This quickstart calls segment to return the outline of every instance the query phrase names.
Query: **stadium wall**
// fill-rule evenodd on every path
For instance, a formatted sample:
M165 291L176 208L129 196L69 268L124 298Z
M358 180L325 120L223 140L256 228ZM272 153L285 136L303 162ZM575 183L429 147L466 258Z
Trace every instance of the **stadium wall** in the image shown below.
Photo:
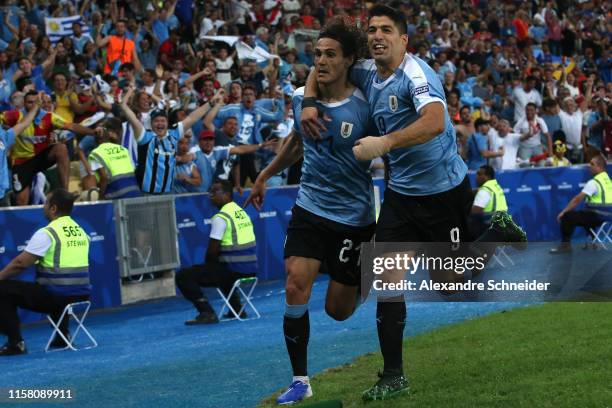
M571 198L578 193L591 176L585 166L568 168L553 168L499 172L497 178L506 193L510 212L518 223L525 229L531 241L553 241L559 239L559 226L555 218ZM92 302L95 308L115 307L121 305L120 281L112 202L76 204L73 216L92 238L90 262L91 278L93 287ZM283 245L286 231L297 192L297 186L268 189L263 210L258 213L251 205L247 210L253 221L258 242L259 276L262 280L282 279L284 275L283 256ZM204 194L175 196L175 204L181 265L188 266L203 262L210 230L210 219L217 211ZM5 265L23 249L35 230L46 225L42 208L38 207L0 209L0 227L2 231L0 243L0 264ZM33 313L23 313L24 322L41 319L41 315ZM19 277L25 280L32 280L35 272L32 268ZM374 181L384 197L384 180ZM246 199L246 194L242 197L235 196L235 200L240 204ZM471 184L475 187L474 174L470 174ZM612 173L612 165L607 170Z

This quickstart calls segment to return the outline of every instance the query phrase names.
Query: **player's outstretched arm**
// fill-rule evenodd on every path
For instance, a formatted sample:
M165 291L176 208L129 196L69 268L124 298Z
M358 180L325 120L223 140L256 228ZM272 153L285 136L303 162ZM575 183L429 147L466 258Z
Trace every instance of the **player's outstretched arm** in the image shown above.
M359 160L370 160L383 155L392 150L416 145L425 143L432 139L444 131L445 125L445 119L444 106L442 103L434 102L427 105L422 108L418 119L406 128L379 137L369 136L358 140L353 148L354 155Z
M249 196L244 203L242 207L247 207L251 202L258 211L262 209L266 186L266 181L271 177L287 168L299 160L303 154L303 147L301 137L293 130L279 152L272 162L263 170L259 174L252 188Z
M234 146L229 149L229 155L240 155L254 153L262 149L273 150L275 149L277 142L276 140L268 140L260 144L244 145Z
M198 108L191 112L182 122L184 131L186 131L189 129L207 113L211 108L211 102L206 102ZM216 92L211 101L213 103L222 103L225 94L223 88L221 88Z

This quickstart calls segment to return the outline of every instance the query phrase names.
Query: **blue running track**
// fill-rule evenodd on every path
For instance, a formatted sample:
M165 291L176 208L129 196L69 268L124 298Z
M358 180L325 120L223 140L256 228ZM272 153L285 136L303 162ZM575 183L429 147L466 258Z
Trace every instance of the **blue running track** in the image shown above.
M37 325L26 328L24 332L29 355L0 359L0 389L3 393L0 406L31 407L44 406L39 403L7 403L6 388L72 388L76 399L71 403L53 403L46 406L118 408L131 407L187 407L216 408L253 407L264 397L290 384L291 374L282 332L282 318L284 306L283 282L261 284L256 291L254 302L262 314L262 319L245 322L226 322L216 325L186 327L184 321L195 316L194 308L180 297L151 302L90 315L86 324L100 344L95 350L42 352L51 331L50 325ZM324 313L324 301L327 281L324 276L316 282L310 304L311 331L309 369L311 375L327 368L343 364L364 353L379 350L375 322L375 302L370 301L360 307L353 317L344 322L335 322ZM418 303L408 305L407 335L414 335L447 324L518 306L506 303ZM214 301L213 306L220 309L220 301Z

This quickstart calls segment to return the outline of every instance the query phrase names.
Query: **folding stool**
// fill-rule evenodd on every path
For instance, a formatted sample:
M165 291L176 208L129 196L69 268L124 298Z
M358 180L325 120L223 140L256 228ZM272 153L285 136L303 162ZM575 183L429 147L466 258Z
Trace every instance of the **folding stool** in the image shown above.
M47 317L54 329L49 339L45 348L45 352L49 351L51 343L57 333L65 342L68 345L60 350L70 349L74 351L81 349L88 349L97 347L98 344L91 334L84 325L84 322L91 306L91 301L82 301L80 302L76 302L66 305L58 321L56 323L48 314ZM60 330L60 325L64 318L70 319L72 316L77 323L77 327L73 335L69 340ZM81 329L90 340L91 344L86 347L76 348L74 343ZM80 315L75 309L80 309L84 308Z
M242 321L253 319L257 319L261 317L251 300L252 298L252 294L258 282L258 277L245 277L247 278L242 278L235 281L227 297L223 293L218 287L217 291L223 300L224 304L219 315L222 316L226 308L230 310L235 319ZM243 303L239 311L235 310L230 303L230 299L235 292L237 292ZM241 318L240 315L246 309L247 305L252 309L256 316L257 317L245 318ZM234 320L232 319L219 319L222 320Z

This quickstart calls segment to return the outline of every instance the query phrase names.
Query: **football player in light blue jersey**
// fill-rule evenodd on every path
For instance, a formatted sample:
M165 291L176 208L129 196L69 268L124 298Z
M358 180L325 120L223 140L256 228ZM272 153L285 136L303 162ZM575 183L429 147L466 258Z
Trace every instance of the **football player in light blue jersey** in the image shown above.
M297 199L287 233L284 251L286 274L286 305L283 328L294 377L289 388L277 398L280 405L295 403L312 395L307 370L307 349L309 337L309 323L308 304L313 283L323 263L327 266L330 277L326 299L326 311L335 320L344 320L351 316L357 304L360 280L358 262L361 243L371 240L375 227L372 178L369 170L370 160L358 161L351 150L356 142L371 133L369 105L361 92L348 82L348 69L354 63L365 43L365 38L358 28L338 18L328 23L320 33L315 52L315 70L319 84L317 97L305 102L302 87L293 94L294 128L275 159L259 175L245 204L252 202L257 209L261 209L267 179L292 165L303 155L302 177ZM299 119L303 102L315 104L329 120L328 129L319 140L303 138Z
M402 12L384 5L375 5L370 10L367 30L368 46L372 59L361 61L353 67L350 78L365 94L370 104L378 135L359 139L353 149L356 159L369 160L386 154L389 162L390 179L376 228L376 242L458 242L467 236L467 221L472 199L466 166L457 151L455 132L447 111L443 87L437 75L424 61L406 52L408 41L406 18ZM408 382L403 374L402 345L406 311L404 300L401 294L392 298L379 298L377 306L377 327L384 363L384 369L377 383L363 394L363 400L377 400L389 398L408 389ZM305 107L302 112L301 123L305 134L318 140L326 125L318 119L316 108ZM310 74L305 89L305 97L315 96L317 88L317 78Z

